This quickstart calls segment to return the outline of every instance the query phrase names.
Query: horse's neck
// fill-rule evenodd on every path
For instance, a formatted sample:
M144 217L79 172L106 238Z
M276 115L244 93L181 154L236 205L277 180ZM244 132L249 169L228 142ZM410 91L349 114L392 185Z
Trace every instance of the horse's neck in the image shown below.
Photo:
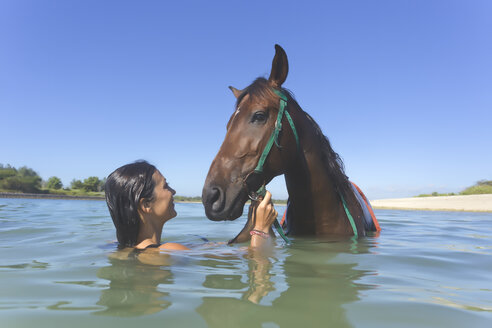
M339 201L339 197L336 192L331 181L321 165L321 168L311 160L306 159L307 167L303 169L299 168L294 169L290 172L286 172L285 177L290 200L289 219L290 229L294 234L301 235L326 235L342 229L345 225L341 219L343 216L343 207Z
M289 228L292 233L298 235L318 235L320 236L334 234L351 234L351 225L347 220L343 205L332 180L329 175L322 158L319 142L314 138L310 138L310 141L304 141L302 145L303 152L299 155L299 159L289 167L285 173L285 178L290 200L289 217Z

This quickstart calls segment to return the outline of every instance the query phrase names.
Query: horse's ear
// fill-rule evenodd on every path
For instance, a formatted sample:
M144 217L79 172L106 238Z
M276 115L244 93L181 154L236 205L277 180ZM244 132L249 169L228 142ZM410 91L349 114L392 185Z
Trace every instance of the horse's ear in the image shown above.
M275 47L276 52L272 63L272 67L270 75L268 81L275 87L280 87L285 81L287 77L288 73L288 61L287 56L283 48L276 44Z
M231 86L229 86L229 88L233 93L236 98L238 98L243 92L243 90L239 90Z

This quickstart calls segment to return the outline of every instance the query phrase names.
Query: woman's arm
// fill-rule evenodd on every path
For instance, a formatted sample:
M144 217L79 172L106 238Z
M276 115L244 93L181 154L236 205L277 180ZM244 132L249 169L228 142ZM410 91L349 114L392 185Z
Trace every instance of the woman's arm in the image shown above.
M275 220L277 218L278 214L273 205L271 201L271 193L267 190L264 198L257 206L254 212L256 217L254 222L255 222L253 230L251 232L251 240L250 245L254 248L258 248L263 246L269 243L269 239L270 237L269 233L271 226ZM251 206L255 206L253 203Z
M162 250L189 250L191 249L181 244L177 243L168 242L163 244L159 247Z

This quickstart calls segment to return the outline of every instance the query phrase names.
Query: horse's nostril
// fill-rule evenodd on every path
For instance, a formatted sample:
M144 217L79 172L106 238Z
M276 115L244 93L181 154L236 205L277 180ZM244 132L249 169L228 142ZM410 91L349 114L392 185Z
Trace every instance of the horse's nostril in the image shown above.
M223 207L223 203L221 195L222 194L220 189L216 187L215 187L211 189L210 193L209 200L212 205L212 210L216 212L221 211Z

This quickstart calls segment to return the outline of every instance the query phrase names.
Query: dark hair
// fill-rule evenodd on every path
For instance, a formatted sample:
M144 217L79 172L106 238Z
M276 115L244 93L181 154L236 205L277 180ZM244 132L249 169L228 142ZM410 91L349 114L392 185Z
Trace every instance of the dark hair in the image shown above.
M116 233L119 244L119 248L132 247L136 245L138 235L139 231L140 219L138 211L139 203L143 197L152 202L155 183L152 177L156 171L156 167L145 161L137 161L137 162L125 165L117 169L109 175L105 184L105 194L107 205L116 229Z

